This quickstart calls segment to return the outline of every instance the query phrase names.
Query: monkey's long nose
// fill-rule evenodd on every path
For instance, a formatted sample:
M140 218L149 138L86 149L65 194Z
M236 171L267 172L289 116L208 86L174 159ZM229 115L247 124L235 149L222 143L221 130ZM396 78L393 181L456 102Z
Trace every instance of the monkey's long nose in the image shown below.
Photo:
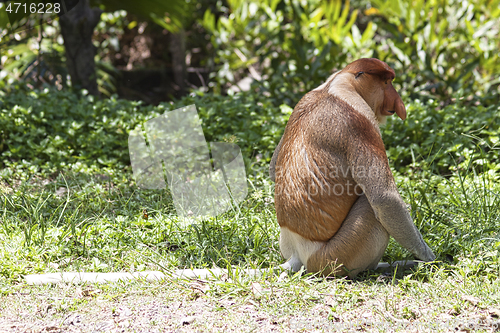
M407 115L405 106L401 99L399 97L399 100L396 100L395 107L395 111L398 116L404 121L406 119ZM394 113L394 111L391 111L389 112Z

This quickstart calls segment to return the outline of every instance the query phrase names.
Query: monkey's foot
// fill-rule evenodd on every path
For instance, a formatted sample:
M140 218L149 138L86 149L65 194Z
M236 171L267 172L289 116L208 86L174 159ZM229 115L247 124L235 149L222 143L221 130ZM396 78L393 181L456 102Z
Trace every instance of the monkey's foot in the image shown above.
M286 270L290 270L294 272L298 272L301 268L303 266L304 266L301 261L296 255L292 255L292 256L288 261L283 264L278 267L280 267Z
M382 262L378 263L377 267L375 268L376 270L387 271L401 268L405 270L410 269L417 266L419 262L418 261L410 260L402 260L398 261L395 261L391 264L390 264L386 262Z

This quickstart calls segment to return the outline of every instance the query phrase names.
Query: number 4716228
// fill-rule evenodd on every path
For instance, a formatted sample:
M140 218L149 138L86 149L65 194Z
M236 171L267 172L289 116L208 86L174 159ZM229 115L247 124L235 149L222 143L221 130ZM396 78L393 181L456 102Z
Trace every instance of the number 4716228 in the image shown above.
M29 4L23 3L9 2L5 10L9 13L19 13L19 12L27 14L32 13L38 13L42 14L49 13L61 13L61 3L33 3Z

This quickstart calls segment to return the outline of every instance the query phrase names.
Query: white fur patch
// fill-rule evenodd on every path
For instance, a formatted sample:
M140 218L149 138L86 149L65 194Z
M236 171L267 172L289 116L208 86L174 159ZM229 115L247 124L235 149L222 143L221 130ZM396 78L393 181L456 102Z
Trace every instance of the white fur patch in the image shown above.
M336 75L335 79L331 81L329 86L328 93L335 96L339 98L348 104L353 108L365 116L374 126L380 133L379 126L380 122L384 119L377 119L377 118L374 112L364 99L357 93L354 87L352 82L353 78L352 74L346 73L341 73L338 75Z
M341 71L338 71L333 74L321 85L314 89L312 90L315 91L316 91L324 89L335 77Z
M280 231L280 249L282 254L288 261L281 266L286 269L290 269L295 272L299 270L303 265L307 270L307 262L310 256L318 250L324 245L324 242L317 242L308 240L296 233L291 231L287 228L281 226Z

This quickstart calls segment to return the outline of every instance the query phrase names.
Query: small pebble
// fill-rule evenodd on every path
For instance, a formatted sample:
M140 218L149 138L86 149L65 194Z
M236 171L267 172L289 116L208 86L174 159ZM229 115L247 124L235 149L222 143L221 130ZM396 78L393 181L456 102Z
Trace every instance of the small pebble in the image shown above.
M182 326L183 325L187 325L191 324L195 321L196 317L194 316L188 316L184 317L181 321Z

